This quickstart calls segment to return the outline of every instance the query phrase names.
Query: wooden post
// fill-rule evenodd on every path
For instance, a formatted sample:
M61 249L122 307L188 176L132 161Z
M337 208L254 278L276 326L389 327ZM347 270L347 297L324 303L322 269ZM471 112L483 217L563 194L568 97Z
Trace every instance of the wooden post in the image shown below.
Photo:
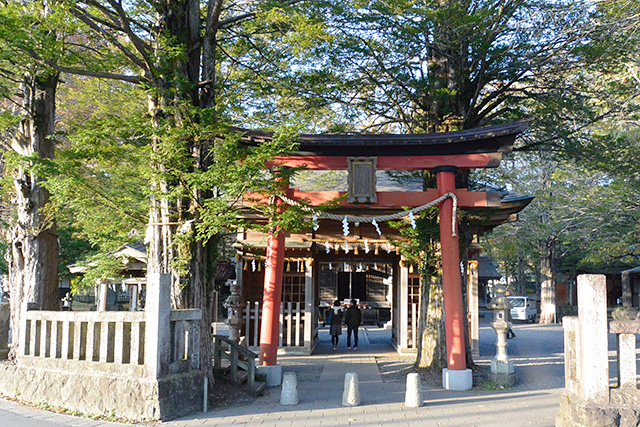
M464 334L464 324L462 298L462 290L460 266L459 239L457 235L452 235L453 200L449 198L442 202L439 215L442 261L445 323L447 350L447 361L449 370L466 370L466 365ZM455 177L456 167L443 166L433 169L437 176L438 191L440 196L450 192L455 193Z
M470 343L471 351L474 356L479 356L479 309L478 286L478 278L479 274L478 269L479 264L477 260L473 260L468 263L468 303Z
M264 285L262 317L260 339L260 364L264 366L269 366L276 365L279 336L279 322L281 302L283 267L285 247L285 234L284 230L276 229L269 233L267 248Z
M622 303L623 307L627 308L631 308L633 304L632 299L631 279L629 271L623 271L621 276L622 280Z

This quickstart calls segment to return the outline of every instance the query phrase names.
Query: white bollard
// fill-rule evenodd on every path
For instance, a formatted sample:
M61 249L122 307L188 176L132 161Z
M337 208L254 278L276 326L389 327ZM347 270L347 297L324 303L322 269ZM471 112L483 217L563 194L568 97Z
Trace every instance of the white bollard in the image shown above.
M345 374L344 387L342 402L342 406L358 406L361 402L359 390L359 383L358 374L354 372Z
M405 406L414 408L422 406L423 402L422 396L422 392L420 375L417 373L409 373L407 376L406 385Z
M297 384L297 375L293 372L286 372L283 376L282 384L281 397L280 401L281 405L288 406L298 405L299 402Z

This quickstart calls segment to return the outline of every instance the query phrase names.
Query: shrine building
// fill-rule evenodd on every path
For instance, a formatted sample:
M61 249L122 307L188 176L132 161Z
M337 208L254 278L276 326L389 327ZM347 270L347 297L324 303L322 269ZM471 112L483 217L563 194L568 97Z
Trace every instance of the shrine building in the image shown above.
M259 352L261 365L268 366L276 365L277 353L312 354L316 346L325 310L335 299L346 302L354 297L360 302L365 322L376 323L391 322L392 343L400 354L415 353L420 283L419 268L406 261L399 252L402 239L397 230L390 227L388 221L401 219L410 225L421 210L434 206L439 208L448 366L443 375L443 387L453 389L469 389L472 374L466 369L462 288L458 236L455 211L461 209L484 217L483 229L473 230L477 234L513 219L533 198L502 194L494 189L478 191L455 187L455 175L458 170L498 167L503 154L511 151L516 137L528 127L528 120L495 126L448 133L399 135L395 134L299 135L298 148L287 156L277 158L268 166L303 167L310 171L347 171L347 192L328 189L316 191L288 187L285 197L277 201L282 207L305 200L315 206L340 197L339 207L327 212L312 212L314 227L299 233L282 232L270 234L248 231L239 232L235 243L237 266L236 279L246 306L242 314L244 321L241 333L250 349ZM430 170L437 178L437 188L409 189L396 186L393 191L381 191L377 188L380 172ZM477 263L470 262L467 268L471 345L477 351L478 325ZM260 145L274 137L272 133L243 129L242 144ZM479 253L477 246L468 258L475 259Z

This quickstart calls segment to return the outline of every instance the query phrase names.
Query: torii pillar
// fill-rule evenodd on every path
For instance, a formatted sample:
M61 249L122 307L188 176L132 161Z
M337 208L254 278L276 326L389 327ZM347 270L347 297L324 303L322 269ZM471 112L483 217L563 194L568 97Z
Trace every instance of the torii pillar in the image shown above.
M260 332L260 349L258 370L266 374L267 378L267 386L280 386L282 379L282 366L277 364L277 354L279 342L279 327L285 248L285 230L278 227L271 227L269 231L266 252L263 298L261 327ZM282 205L282 201L276 197L275 203ZM278 212L283 208L279 205Z
M445 325L447 353L447 368L442 369L443 387L450 390L468 390L472 388L472 371L466 367L464 323L462 293L459 240L457 230L457 223L452 231L453 211L453 199L449 198L442 202L439 213L443 279L443 290ZM448 193L455 193L455 174L459 168L453 166L438 166L432 170L436 174L439 197Z

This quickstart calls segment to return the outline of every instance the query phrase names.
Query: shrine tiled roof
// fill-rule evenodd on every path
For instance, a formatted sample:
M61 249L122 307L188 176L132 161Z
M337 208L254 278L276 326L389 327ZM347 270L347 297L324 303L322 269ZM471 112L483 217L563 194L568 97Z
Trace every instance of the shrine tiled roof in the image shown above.
M387 156L420 155L444 155L486 153L503 153L511 151L515 138L529 127L530 119L499 125L445 133L403 134L299 134L296 139L300 147L291 155L344 156L370 156L383 155ZM249 145L256 145L273 139L275 133L271 132L235 128L231 129L242 134L242 142Z

